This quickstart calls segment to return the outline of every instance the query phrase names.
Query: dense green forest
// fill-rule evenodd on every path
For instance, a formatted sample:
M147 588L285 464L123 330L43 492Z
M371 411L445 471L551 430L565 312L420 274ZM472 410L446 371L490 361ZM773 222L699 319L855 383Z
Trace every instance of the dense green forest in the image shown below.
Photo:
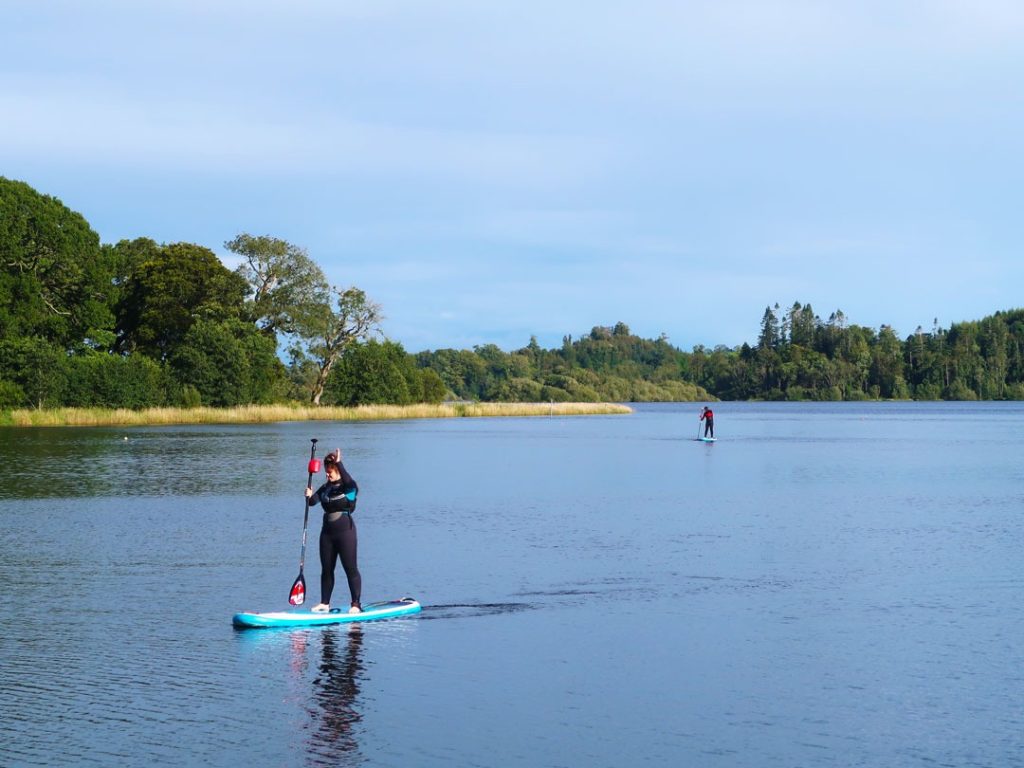
M296 401L336 405L434 403L446 398L493 401L684 401L717 399L838 400L885 399L1024 399L1024 309L999 312L982 320L917 330L902 340L889 325L875 330L849 323L839 310L823 321L808 304L765 308L756 344L681 351L662 337L653 341L634 336L624 323L595 327L581 338L564 337L560 349L542 349L533 337L523 349L506 352L493 345L408 354L400 344L379 337L380 307L357 288L336 289L303 248L273 237L242 234L224 245L241 263L230 271L207 246L188 243L159 244L148 237L104 245L82 216L24 183L0 177L0 408L76 406L85 407L226 406Z
M927 332L919 328L902 342L891 327L883 325L879 331L848 323L839 310L823 322L808 304L795 303L784 313L777 305L765 309L756 346L698 348L688 354L670 345L664 338L652 341L636 338L622 322L613 327L597 327L577 341L565 336L561 349L541 350L533 339L528 347L507 354L490 345L470 351L442 350L417 354L417 365L436 370L447 386L463 398L490 400L559 400L664 401L709 399L828 400L907 399L931 400L1024 399L1024 309L998 313L980 321L954 324L947 330L936 327Z
M441 402L447 391L435 372L420 369L398 343L374 340L381 309L358 288L339 289L329 284L319 266L300 248L276 238L243 234L225 245L242 263L230 271L208 247L190 243L159 244L147 237L103 245L84 217L24 183L0 178L0 408L75 406L80 407L227 406L295 401L334 404Z

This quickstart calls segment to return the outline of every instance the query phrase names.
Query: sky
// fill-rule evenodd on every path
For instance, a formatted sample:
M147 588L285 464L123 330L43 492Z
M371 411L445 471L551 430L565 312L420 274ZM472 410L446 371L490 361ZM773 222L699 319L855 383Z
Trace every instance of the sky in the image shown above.
M908 334L1024 306L1024 5L1016 0L747 0L588 2L265 0L5 0L0 7L0 176L21 180L84 215L105 244L136 237L205 245L234 267L224 243L242 232L278 237L305 248L335 286L359 286L383 308L382 332L411 351L492 344L508 350L524 347L533 335L546 348L620 321L646 339L664 335L679 348L755 343L765 306L809 303L823 319L839 308L851 323Z

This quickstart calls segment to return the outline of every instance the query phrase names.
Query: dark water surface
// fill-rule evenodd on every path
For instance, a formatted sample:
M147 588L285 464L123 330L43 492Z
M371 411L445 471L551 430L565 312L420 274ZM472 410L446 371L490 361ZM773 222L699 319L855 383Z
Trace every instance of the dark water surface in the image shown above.
M0 430L0 693L0 765L551 766L1024 766L1024 404L718 404L719 443L696 443L698 405L648 405L629 416L117 429ZM417 618L328 629L235 631L229 621L237 610L281 610L297 572L309 436L340 446L361 488L358 522L365 602L414 595L426 608ZM311 600L319 596L314 513L306 568ZM341 577L335 603L347 597Z

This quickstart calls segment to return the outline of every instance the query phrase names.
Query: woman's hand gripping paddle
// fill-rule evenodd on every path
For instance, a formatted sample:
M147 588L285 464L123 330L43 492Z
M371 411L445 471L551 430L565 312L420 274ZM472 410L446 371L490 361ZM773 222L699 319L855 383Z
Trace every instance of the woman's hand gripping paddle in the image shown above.
M300 558L300 567L299 574L291 588L289 596L289 603L294 606L303 605L305 598L306 588L303 571L306 545L308 521L309 497L304 500L305 507ZM317 439L313 438L308 469L309 475L307 485L307 490L311 489L313 475L320 470L320 460L315 457Z

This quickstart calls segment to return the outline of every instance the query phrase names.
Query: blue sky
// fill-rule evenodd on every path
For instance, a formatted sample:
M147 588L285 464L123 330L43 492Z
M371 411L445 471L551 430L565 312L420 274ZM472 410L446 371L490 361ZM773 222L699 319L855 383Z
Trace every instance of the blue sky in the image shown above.
M205 244L233 265L222 243L242 232L273 235L305 247L337 286L357 285L384 307L384 332L411 351L492 343L513 350L534 336L546 347L620 320L646 338L664 333L682 349L754 341L765 305L809 302L824 319L837 308L862 326L893 325L900 335L1024 305L1024 216L1020 214L1024 168L1024 4L1008 0L608 2L395 2L375 0L77 2L6 0L0 8L0 175L25 181L85 215L105 243L140 236Z

